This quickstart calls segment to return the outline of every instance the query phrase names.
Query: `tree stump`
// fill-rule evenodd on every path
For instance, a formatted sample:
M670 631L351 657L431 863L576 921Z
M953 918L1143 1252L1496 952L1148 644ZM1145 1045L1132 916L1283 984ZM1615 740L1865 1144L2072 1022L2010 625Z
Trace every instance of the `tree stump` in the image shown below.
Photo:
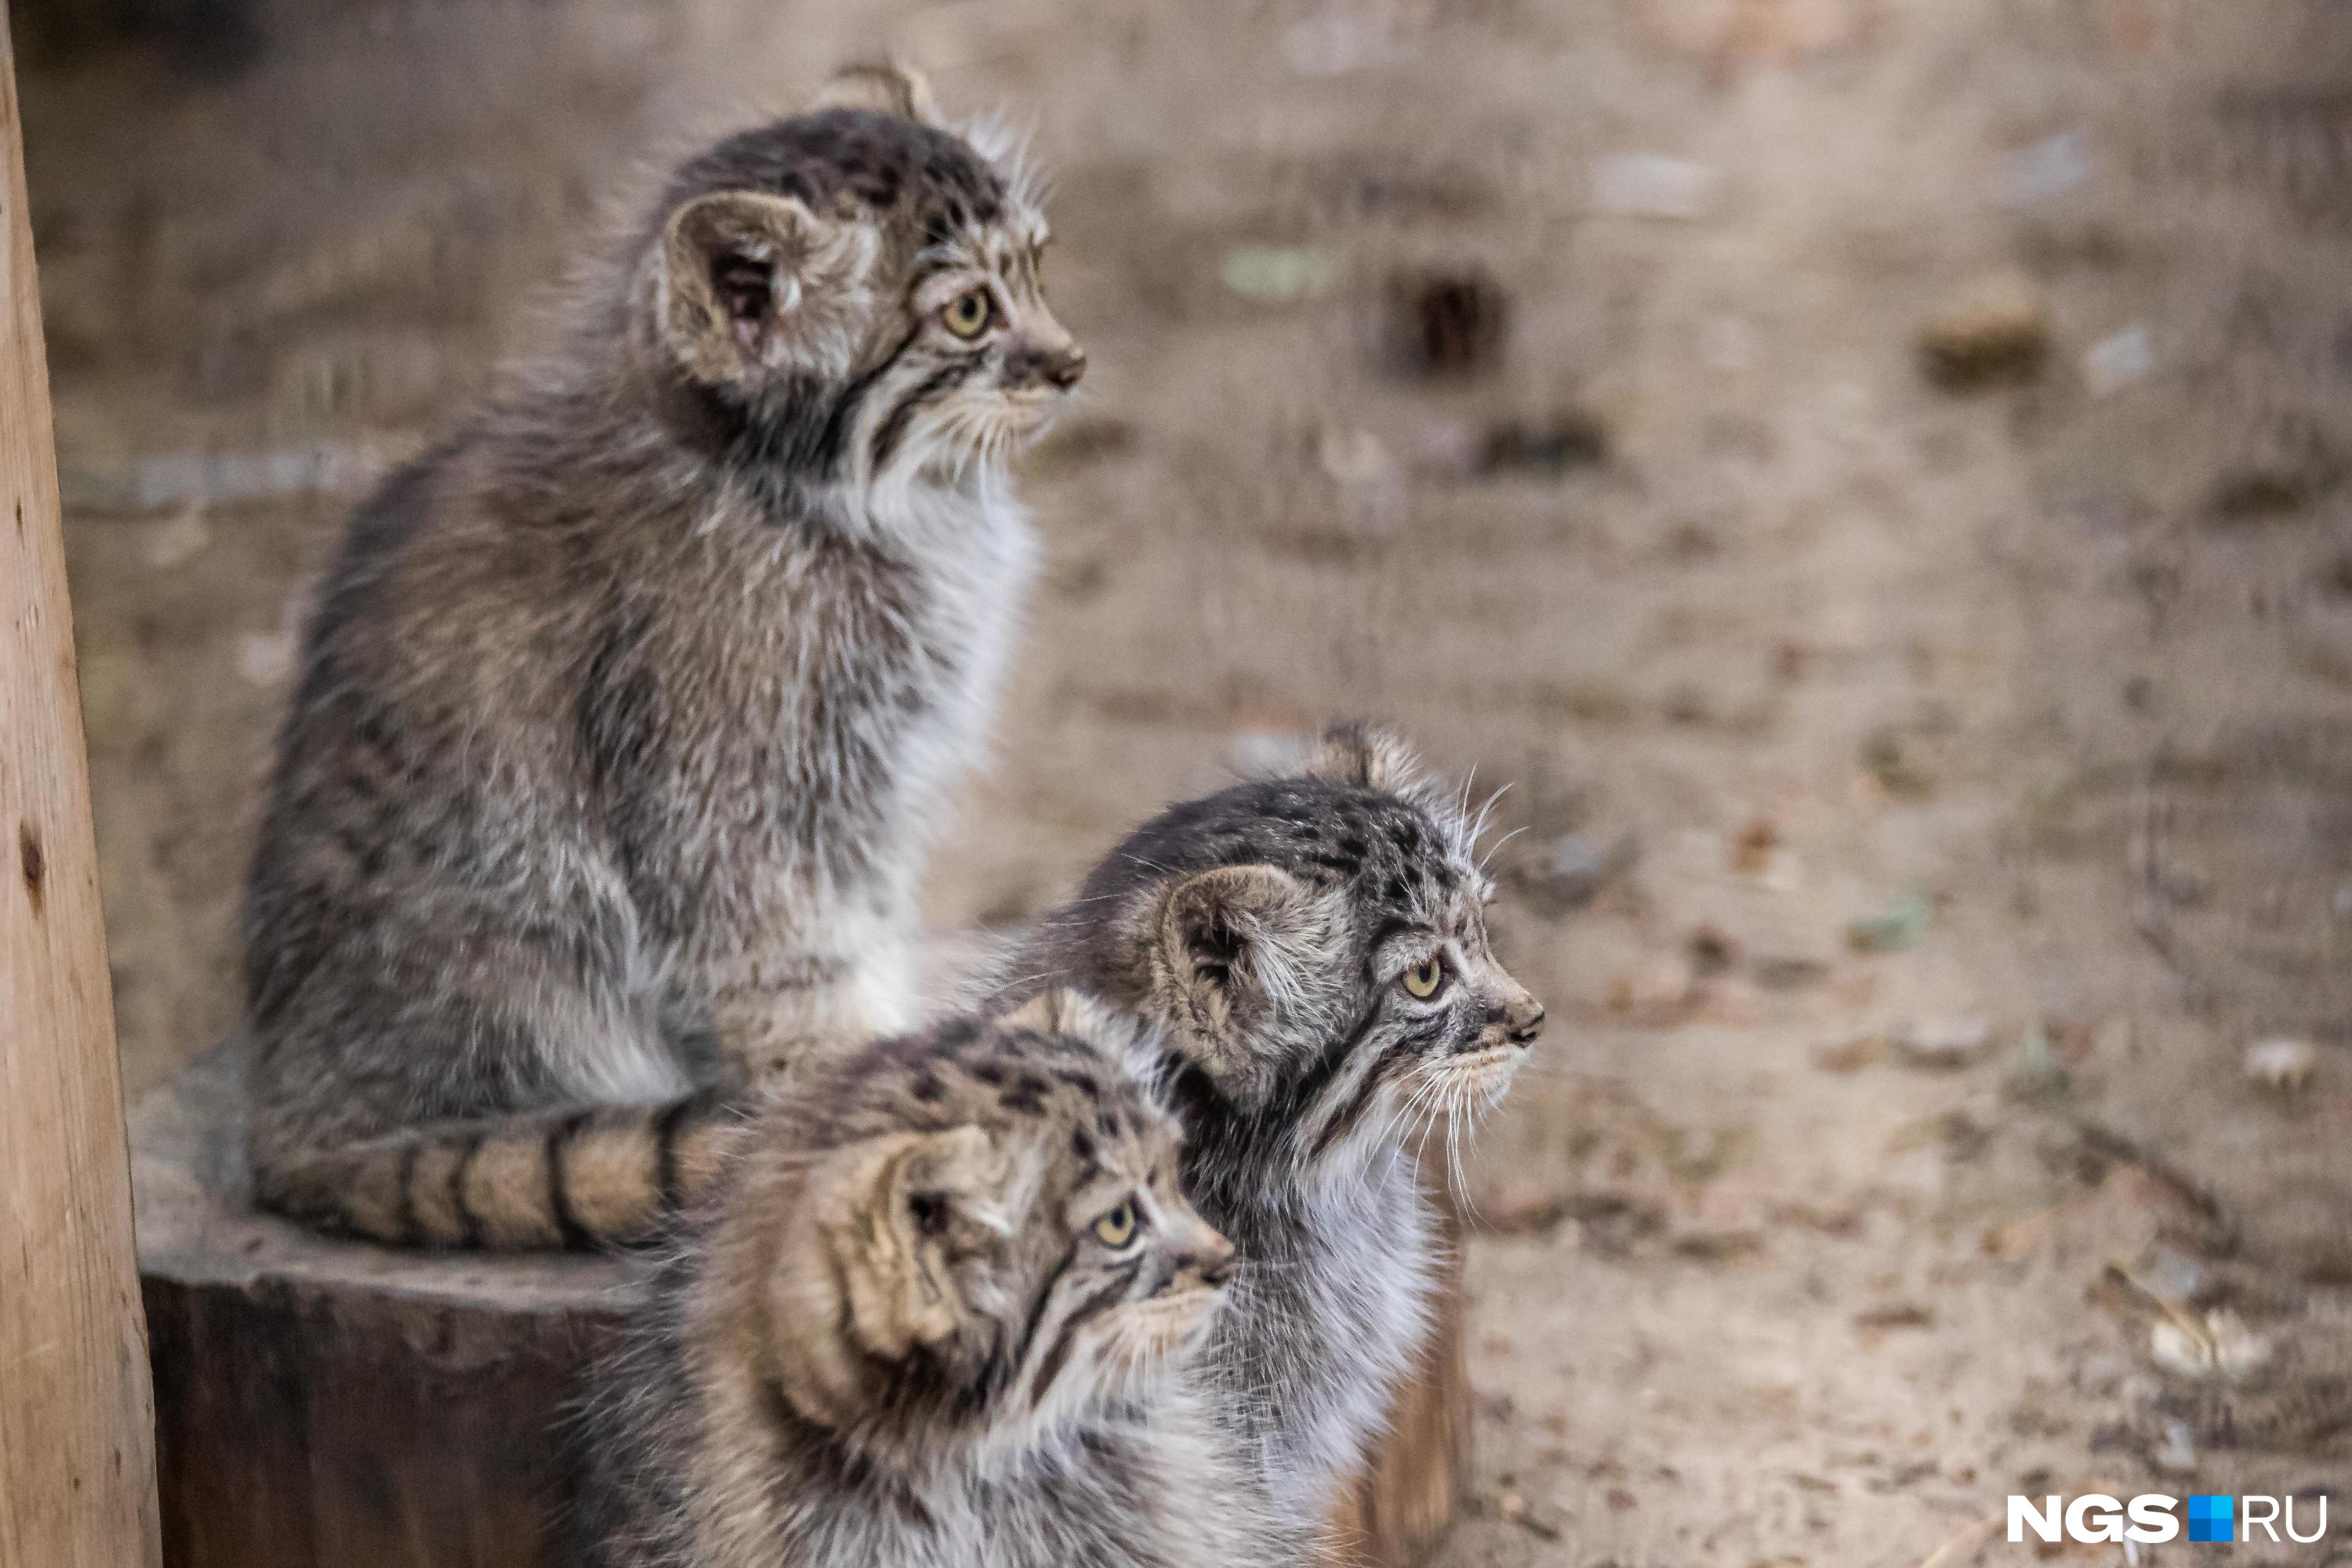
M320 1237L252 1209L244 1159L243 1053L232 1041L143 1100L131 1119L140 1264L154 1366L164 1560L179 1568L567 1568L555 1530L571 1487L562 1426L582 1368L606 1344L628 1304L632 1276L624 1260L589 1256L409 1254Z
M590 1256L406 1253L322 1237L253 1210L244 1157L243 1047L232 1040L148 1096L131 1116L140 1267L152 1352L164 1563L182 1568L574 1568L561 1527L575 1478L567 1423L584 1368L610 1344L636 1288L626 1260ZM1368 1477L1343 1530L1343 1554L1387 1566L1415 1561L1441 1534L1454 1514L1467 1430L1457 1279L1441 1302L1442 1335L1420 1380L1401 1396L1398 1434Z

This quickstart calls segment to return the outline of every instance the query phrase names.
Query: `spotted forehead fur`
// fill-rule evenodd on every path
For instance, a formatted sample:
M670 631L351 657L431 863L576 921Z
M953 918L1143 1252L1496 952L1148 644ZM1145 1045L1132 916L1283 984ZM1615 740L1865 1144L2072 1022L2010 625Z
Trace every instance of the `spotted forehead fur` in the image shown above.
M992 158L971 140L897 114L869 109L833 108L782 120L731 136L680 168L662 198L665 214L698 196L730 190L752 190L797 199L815 213L871 221L891 233L908 252L956 252L959 260L1024 266L1047 236L1038 200L1026 172L1007 154Z
M1114 898L1140 887L1223 866L1261 865L1275 867L1312 888L1345 889L1373 927L1391 921L1441 927L1475 916L1494 890L1472 854L1470 823L1450 802L1410 797L1366 785L1303 777L1253 782L1172 808L1132 837L1097 872L1087 896Z
M828 1144L845 1144L897 1130L938 1131L968 1124L1009 1130L1027 1121L1066 1124L1072 1152L1085 1167L1113 1165L1129 1173L1179 1140L1176 1122L1151 1101L1139 1072L1148 1058L1121 1026L1114 1028L1090 1017L1076 1024L1087 1035L1020 1018L982 1019L958 1017L921 1034L875 1042L844 1063L807 1121Z

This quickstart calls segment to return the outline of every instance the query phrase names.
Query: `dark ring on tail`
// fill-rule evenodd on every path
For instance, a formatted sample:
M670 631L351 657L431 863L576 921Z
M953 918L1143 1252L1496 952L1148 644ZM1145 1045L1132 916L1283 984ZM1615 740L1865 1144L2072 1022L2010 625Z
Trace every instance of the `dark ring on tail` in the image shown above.
M543 1144L543 1156L550 1193L550 1207L565 1249L576 1251L596 1250L599 1240L580 1221L572 1205L564 1163L564 1149L595 1118L593 1110L583 1110L564 1119L550 1131Z

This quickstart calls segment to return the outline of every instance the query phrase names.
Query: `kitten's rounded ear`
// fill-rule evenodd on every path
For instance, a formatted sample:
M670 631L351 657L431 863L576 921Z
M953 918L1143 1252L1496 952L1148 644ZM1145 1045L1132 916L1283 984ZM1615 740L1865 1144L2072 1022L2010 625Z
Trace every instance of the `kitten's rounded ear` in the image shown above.
M952 1332L964 1312L937 1244L951 1212L961 1212L999 1230L1010 1227L998 1202L1007 1172L998 1151L982 1129L963 1126L935 1132L888 1134L829 1154L808 1195L845 1298L838 1317L863 1352L890 1359L900 1359L919 1345L936 1344Z
M1306 775L1328 783L1408 796L1417 795L1431 788L1431 781L1412 749L1396 733L1384 728L1359 721L1336 724L1327 731Z
M784 1393L796 1408L812 1418L837 1426L854 1419L871 1405L863 1380L873 1360L901 1361L921 1346L937 1345L953 1334L967 1313L940 1241L947 1222L958 1213L1002 1231L1012 1226L1003 1210L1012 1163L981 1128L965 1126L935 1132L886 1134L825 1152L811 1166L784 1226L772 1239L764 1288L768 1354Z
M819 92L809 107L811 112L840 108L860 109L893 114L935 129L944 129L944 122L929 81L919 70L892 62L857 64L844 68Z
M654 304L661 337L691 374L709 384L755 384L785 368L832 375L845 373L857 352L861 326L871 303L866 285L880 243L871 225L819 216L796 199L754 191L722 191L693 198L674 210L664 226L656 270Z
M1225 1079L1244 1070L1247 1059L1236 1033L1264 1010L1285 978L1315 960L1311 942L1314 900L1307 888L1278 868L1255 864L1215 868L1186 877L1168 890L1160 903L1152 952L1160 1012L1213 1077Z

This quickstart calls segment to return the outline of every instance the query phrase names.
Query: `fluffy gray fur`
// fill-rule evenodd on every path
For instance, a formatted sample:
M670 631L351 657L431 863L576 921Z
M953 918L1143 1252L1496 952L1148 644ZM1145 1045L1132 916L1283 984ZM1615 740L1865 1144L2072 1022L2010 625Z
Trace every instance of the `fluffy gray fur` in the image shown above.
M1020 176L932 121L919 83L867 71L831 105L733 137L687 162L587 289L558 353L513 380L460 434L393 477L358 511L316 613L270 788L245 913L247 1022L257 1046L251 1150L263 1201L315 1223L417 1245L575 1245L642 1232L656 1205L612 1197L613 1184L674 1178L667 1142L603 1128L601 1221L568 1199L566 1146L588 1106L664 1106L706 1084L758 1081L814 1034L867 1035L905 1024L913 895L949 788L975 756L1029 577L1034 543L1003 463L1078 376L1084 358L1044 303L1037 266L1045 222Z
M1273 1497L1304 1521L1325 1521L1388 1422L1392 1393L1427 1339L1426 1297L1439 1261L1434 1218L1415 1164L1433 1127L1454 1156L1466 1126L1500 1098L1543 1024L1544 1010L1495 958L1484 920L1493 886L1472 854L1476 825L1391 736L1353 726L1333 731L1315 765L1301 776L1255 782L1174 807L1136 831L1090 875L1077 901L1051 920L1021 967L1038 984L1077 984L1151 1023L1165 1037L1172 1100L1185 1126L1185 1191L1237 1247L1243 1270L1210 1348L1223 1407L1252 1444Z
M577 1526L595 1568L1272 1568L1304 1561L1304 1533L1284 1528L1212 1405L1192 1362L1231 1268L1232 1248L1187 1205L1179 1185L1175 1123L1156 1103L1133 1026L1066 994L1046 994L992 1023L964 1016L803 1076L751 1133L720 1199L693 1217L581 1428L593 1478Z

